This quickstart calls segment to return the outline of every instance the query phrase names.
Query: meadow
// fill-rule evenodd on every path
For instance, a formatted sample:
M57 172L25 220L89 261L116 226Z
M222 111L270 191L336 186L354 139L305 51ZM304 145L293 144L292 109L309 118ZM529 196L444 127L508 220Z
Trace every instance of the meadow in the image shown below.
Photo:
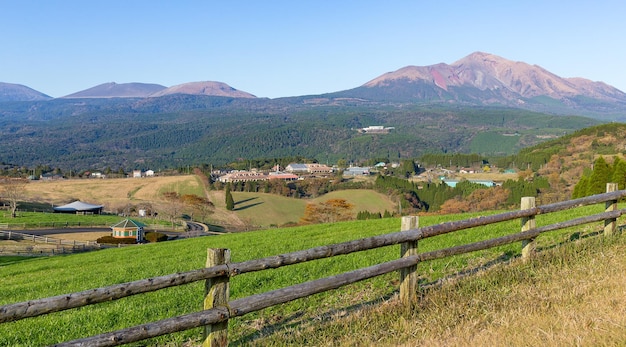
M163 201L162 194L169 191L175 191L181 194L194 194L203 195L203 188L197 177L192 175L180 175L176 176L168 176L137 178L89 179L56 180L44 181L32 181L25 186L25 200L48 204L57 206L79 200L89 203L103 205L108 208L129 203L150 202L158 202Z
M233 192L233 197L236 203L234 211L226 211L224 191L211 190L206 192L197 176L191 175L136 178L102 179L84 179L45 181L33 181L25 186L25 200L31 201L20 205L20 207L38 211L45 210L51 211L53 205L57 206L78 200L89 203L103 205L106 212L130 205L139 206L143 204L150 205L157 211L168 203L162 195L166 192L176 192L181 195L192 194L208 198L215 206L214 212L205 218L207 223L237 230L246 230L279 226L296 223L303 215L307 203L317 203L335 198L345 199L354 206L353 211L354 215L363 210L374 212L394 211L396 205L386 196L371 190L354 190L334 191L314 199L307 200L290 198L267 193ZM31 217L6 220L6 213L0 212L0 223L21 223L32 221ZM82 218L89 221L89 215Z
M319 294L231 320L229 330L231 345L385 345L412 344L416 341L432 342L443 335L451 345L473 345L464 340L455 341L449 332L464 328L467 339L473 323L478 332L484 332L489 322L501 322L496 313L503 311L513 292L518 296L516 280L529 279L536 285L554 289L538 275L545 273L542 262L512 267L502 265L518 259L520 244L515 244L419 264L420 282L425 291L418 311L401 310L396 299L399 276L395 272L327 293ZM0 280L3 290L0 305L68 293L203 267L207 248L230 248L234 262L242 261L397 231L401 228L399 218L383 219L263 230L230 234L48 258L38 258L0 266ZM21 346L46 345L201 310L203 283L196 283L87 307L0 325L0 345ZM231 299L238 298L395 259L399 257L399 245L234 277L231 281ZM614 252L613 247L624 247L624 241L600 242L598 252L563 251L559 250L589 242L602 226L596 225L550 233L537 239L540 253L568 254L580 264L585 262L574 254L589 254L586 262L601 265L612 260L600 254ZM509 234L520 230L520 221L512 221L420 240L420 251L428 251ZM154 339L135 345L195 345L201 335L199 328ZM603 211L603 206L591 206L537 217L538 226ZM476 217L485 214L421 215L420 226ZM501 266L508 275L497 275L495 280L483 277L454 281L458 276ZM582 277L571 278L579 287L592 288L605 274L600 267L587 281ZM544 262L555 272L570 258L548 259ZM596 318L590 323L604 330L614 317ZM548 331L555 344L567 345L570 340ZM531 297L536 300L553 299L551 292L540 292ZM624 310L624 301L616 298L615 308ZM608 342L626 341L624 332ZM547 310L541 310L545 316L551 313ZM622 285L620 297L625 297ZM513 305L522 303L520 297ZM538 309L529 308L537 315Z

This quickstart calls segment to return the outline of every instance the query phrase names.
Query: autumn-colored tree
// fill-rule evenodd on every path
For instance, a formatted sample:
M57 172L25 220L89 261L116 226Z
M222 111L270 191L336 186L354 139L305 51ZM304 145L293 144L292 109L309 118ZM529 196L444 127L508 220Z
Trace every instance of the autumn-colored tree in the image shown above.
M473 192L467 197L467 199L472 207L471 211L475 211L476 212L480 211L493 210L503 207L507 200L510 192L502 187L494 187L492 188L484 189L480 189Z
M353 207L353 205L349 203L344 199L332 199L316 204L307 204L304 215L300 220L301 224L306 224L329 223L348 220L352 219L351 211Z
M175 219L180 217L182 210L183 206L178 193L171 191L170 192L166 192L162 194L163 197L167 202L162 211L169 219L173 225Z
M460 196L458 196L444 202L440 208L440 212L444 214L453 214L460 213L469 212L471 208L469 202L465 200Z
M203 185L203 186L206 190L210 190L211 186L209 177L199 168L198 169L197 167L193 169L194 176L195 175L199 178Z
M199 216L203 221L209 214L213 212L213 208L214 206L212 202L207 199L194 194L185 194L180 197L181 202L187 207L191 209L192 218L196 212Z
M510 193L508 190L501 187L494 187L492 188L480 189L473 191L470 195L465 198L458 196L452 199L447 200L441 207L440 211L443 213L452 213L475 212L490 210L493 210L504 206Z
M28 180L19 178L11 178L8 177L0 179L0 198L8 201L11 213L11 218L15 218L18 202L24 197L25 193L25 186L28 182Z

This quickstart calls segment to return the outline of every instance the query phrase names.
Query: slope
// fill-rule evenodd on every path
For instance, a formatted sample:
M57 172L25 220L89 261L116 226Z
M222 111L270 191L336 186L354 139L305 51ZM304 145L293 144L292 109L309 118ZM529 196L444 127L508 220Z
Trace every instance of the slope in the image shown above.
M509 167L514 166L523 170L530 169L540 175L549 178L551 186L552 194L558 195L545 202L555 200L560 200L571 196L574 186L583 175L584 170L590 169L598 156L602 156L611 164L616 156L624 159L624 148L626 148L626 123L611 123L585 128L564 136L521 150L518 154L511 156L493 160L499 167Z

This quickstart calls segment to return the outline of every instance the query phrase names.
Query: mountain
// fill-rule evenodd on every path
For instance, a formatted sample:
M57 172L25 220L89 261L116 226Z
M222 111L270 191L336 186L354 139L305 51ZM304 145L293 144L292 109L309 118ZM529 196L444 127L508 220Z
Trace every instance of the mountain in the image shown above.
M581 78L562 78L536 65L532 65L522 62L511 61L489 53L475 52L449 65L444 63L427 66L408 66L382 75L357 88L339 93L339 96L349 96L373 100L397 102L441 102L476 105L499 105L558 113L581 114L581 112L601 114L619 114L623 116L626 112L626 93L601 82L595 82Z
M152 94L150 97L158 97L167 95L178 94L199 95L220 96L238 98L257 98L252 94L235 89L224 83L212 81L202 81L200 82L191 82L173 86L162 90Z
M108 83L61 98L38 101L5 102L0 104L0 136L7 145L0 147L0 163L30 166L45 165L65 169L170 168L204 163L221 164L244 159L277 158L300 156L331 163L341 159L352 162L368 159L395 160L418 157L426 153L475 153L487 156L511 155L525 148L590 126L617 120L626 122L626 97L623 92L605 84L580 78L562 78L540 67L520 62L513 62L491 54L476 52L449 65L409 66L383 75L357 88L333 93L272 99L258 98L219 82L192 82L170 87L137 83L122 84ZM385 134L365 134L360 130L371 126L379 126L394 129Z
M28 87L24 86L25 85L6 83L0 82L0 102L15 101L42 101L52 99L51 97Z
M109 82L81 91L62 97L67 99L84 98L143 98L160 91L167 88L166 87L158 84L134 83L128 83L118 84L114 82Z

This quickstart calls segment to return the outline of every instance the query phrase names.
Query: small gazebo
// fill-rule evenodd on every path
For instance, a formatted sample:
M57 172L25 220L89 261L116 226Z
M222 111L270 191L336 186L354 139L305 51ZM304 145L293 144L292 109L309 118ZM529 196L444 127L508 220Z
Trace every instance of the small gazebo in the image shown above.
M126 219L116 224L111 226L112 230L112 236L115 238L133 238L140 242L144 240L144 230L145 224L139 222L132 219Z

